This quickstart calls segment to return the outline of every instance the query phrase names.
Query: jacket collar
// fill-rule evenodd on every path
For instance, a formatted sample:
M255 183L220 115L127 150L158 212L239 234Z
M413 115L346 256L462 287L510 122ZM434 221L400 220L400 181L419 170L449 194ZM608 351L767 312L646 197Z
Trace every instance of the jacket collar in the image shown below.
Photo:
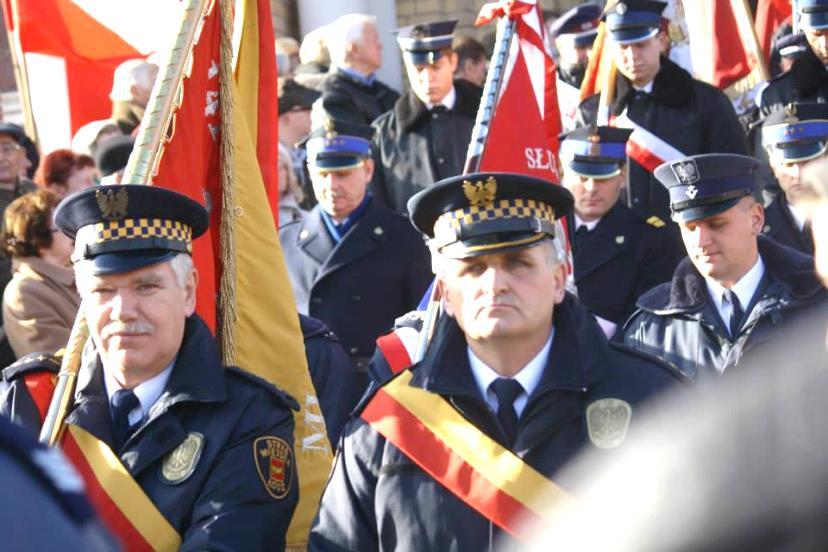
M690 74L665 56L660 56L660 68L654 80L652 94L653 100L658 104L674 108L685 107L691 104L694 98L693 87L693 80ZM619 72L616 78L616 94L613 104L613 113L617 115L622 113L634 91L631 81Z
M597 369L607 353L607 343L603 335L596 327L585 308L572 296L567 294L565 300L556 307L553 315L555 335L544 373L539 384L530 400L552 390L571 390L582 391L598 376ZM466 352L467 344L465 337L454 319L444 315L440 320L433 339L423 360L417 365L410 384L441 395L463 395L482 400L471 373Z
M65 287L74 289L74 274L72 268L58 266L48 262L40 257L25 257L14 259L12 263L14 271L29 271L39 276L41 275L60 284Z
M576 280L587 276L620 254L624 253L630 246L628 241L621 232L626 228L630 228L630 224L625 219L625 206L617 202L602 218L592 232L588 243L589 252L575 250L576 266ZM573 221L570 225L570 231L575 232ZM574 219L574 217L567 217L567 219Z
M394 112L400 133L410 132L415 127L428 119L429 112L426 106L410 89L395 103ZM465 115L473 119L476 116L480 100L480 89L474 85L462 79L458 79L453 82L457 96L456 102L451 112Z
M809 46L792 66L790 72L794 90L798 98L803 98L815 96L822 89L828 86L828 72Z
M812 258L798 251L780 244L764 236L758 236L758 249L772 282L781 286L790 297L797 300L808 300L815 297L824 290L814 271ZM685 257L678 266L668 287L659 286L644 294L638 301L638 306L647 311L659 314L670 314L682 312L698 312L709 302L709 296L704 279L693 265L689 257Z

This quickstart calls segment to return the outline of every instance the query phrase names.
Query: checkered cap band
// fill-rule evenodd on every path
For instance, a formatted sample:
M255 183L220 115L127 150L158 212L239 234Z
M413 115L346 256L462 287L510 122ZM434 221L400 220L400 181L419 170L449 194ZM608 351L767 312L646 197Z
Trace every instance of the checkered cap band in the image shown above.
M535 218L555 223L555 211L551 205L532 199L505 199L479 205L471 205L467 207L445 213L438 218L434 226L434 235L439 241L441 236L456 236L462 225L472 225L476 223L492 220L511 218Z
M183 251L192 252L192 227L177 220L138 218L102 222L86 226L78 230L76 238L76 250L83 250L87 247L99 244L142 239L160 238L180 246Z

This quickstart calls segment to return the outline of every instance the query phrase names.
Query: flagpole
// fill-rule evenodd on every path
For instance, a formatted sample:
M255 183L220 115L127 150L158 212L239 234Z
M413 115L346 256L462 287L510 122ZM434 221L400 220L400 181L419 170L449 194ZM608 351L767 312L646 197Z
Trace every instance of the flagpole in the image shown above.
M154 86L136 141L136 145L131 154L122 181L126 183L148 184L162 147L162 139L171 121L174 107L180 104L180 86L200 22L209 11L207 0L190 0L185 9L180 30L161 73ZM53 446L59 443L65 428L64 420L71 407L83 348L90 334L84 316L83 301L79 308L62 361L55 390L39 436L41 442Z
M19 21L19 14L17 6L17 2L13 0L7 4L11 7L11 13L5 14L12 19L12 25L13 29L7 32L15 78L24 113L24 127L27 135L39 146L39 138L33 112L28 76L24 54L20 40L19 31L20 26Z
M731 0L731 4L740 33L740 38L750 57L754 58L756 66L750 69L758 69L761 79L766 82L770 80L771 76L763 53L756 32L753 15L747 0ZM795 19L795 15L791 19Z
M180 106L182 98L180 92L181 84L185 75L195 41L204 19L209 12L214 0L188 0L182 16L182 20L179 31L158 75L136 138L135 146L130 156L122 178L123 183L149 184L163 149L163 142L173 116L174 109Z
M490 65L484 85L480 105L472 131L465 164L463 174L469 174L478 170L488 136L492 118L500 93L509 53L515 32L516 22L510 17L502 16L498 22L496 33L495 47L492 57L494 63ZM424 356L433 335L440 312L440 298L435 284L432 289L425 315L422 329L419 334L413 362L419 362Z

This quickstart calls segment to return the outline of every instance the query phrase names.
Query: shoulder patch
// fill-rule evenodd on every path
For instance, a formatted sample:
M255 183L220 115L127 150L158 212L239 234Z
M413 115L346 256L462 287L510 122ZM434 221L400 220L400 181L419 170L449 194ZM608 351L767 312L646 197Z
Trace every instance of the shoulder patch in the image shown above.
M658 217L654 215L646 219L647 224L657 228L661 228L665 226L666 224L663 220Z
M287 407L296 411L300 411L300 406L296 399L291 396L288 392L264 379L238 367L232 366L226 366L224 369L229 373L239 377L258 386L263 387L273 392L277 398Z
M11 381L25 374L41 371L46 371L52 373L58 373L62 362L63 350L57 352L59 353L52 354L39 352L31 353L19 359L14 363L3 369L2 373L4 381Z
M274 436L264 436L256 439L253 444L253 450L254 460L258 475L269 495L276 500L280 500L286 497L290 491L294 477L294 456L292 448L285 440Z
M633 410L628 402L615 398L605 398L591 402L586 410L586 417L589 439L599 449L610 449L618 447L625 439Z

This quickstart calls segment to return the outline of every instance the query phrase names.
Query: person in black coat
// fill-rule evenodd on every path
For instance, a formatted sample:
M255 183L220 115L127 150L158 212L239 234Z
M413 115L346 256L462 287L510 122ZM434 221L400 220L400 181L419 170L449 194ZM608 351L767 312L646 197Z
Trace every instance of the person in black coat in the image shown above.
M325 128L316 129L306 143L310 173L319 202L304 219L284 226L280 231L280 238L298 311L321 320L338 336L353 365L356 383L348 404L354 404L367 385L367 364L374 350L374 340L392 326L395 318L416 307L431 279L430 259L424 242L407 220L380 204L366 191L374 166L370 156L370 138L374 128L369 126L329 120Z
M796 5L799 12L793 16L798 17L800 28L808 42L808 48L798 57L789 70L773 79L758 94L756 102L763 116L794 101L810 101L823 103L828 102L828 71L825 66L828 62L828 43L825 38L828 33L828 0L799 0Z
M781 186L781 191L765 210L765 226L762 232L778 242L798 250L808 255L814 256L814 244L810 229L811 221L802 205L803 200L808 192L802 181L802 174L808 165L825 158L828 143L828 104L811 102L794 102L773 110L763 121L762 132L762 142L768 153L773 171Z
M612 337L616 330L635 309L635 303L639 296L656 285L669 280L678 259L670 255L671 241L663 221L654 215L644 221L618 200L626 179L626 158L625 145L631 130L611 127L588 126L579 128L562 136L560 155L563 171L562 183L575 197L574 213L566 219L573 251L574 276L579 298L595 315L608 337Z
M303 336L307 360L311 378L324 419L330 444L335 447L342 429L359 397L358 392L353 390L352 366L350 358L342 347L337 336L319 319L299 314L300 326Z
M343 121L349 121L368 125L383 113L391 109L399 97L399 93L376 78L375 73L381 66L382 45L377 32L375 18L371 16L359 14L348 14L339 18L328 26L326 44L331 57L332 67L318 89L322 95L318 103L314 107L314 120L321 120L325 117Z
M556 499L566 500L566 482L556 478L562 467L580 451L593 449L611 459L634 429L641 406L663 390L676 386L681 378L657 360L608 342L588 312L574 297L565 293L565 267L554 240L555 219L569 212L573 198L563 187L522 175L474 173L444 181L414 197L409 204L415 225L432 239L438 254L438 283L449 317L431 342L422 361L394 378L360 404L359 415L347 424L334 468L311 532L309 550L492 550L509 539L502 527L514 527L507 505L494 514L486 508L501 499L479 488L485 470L492 468L491 478L508 481L531 472L535 479L527 494L547 485L558 490ZM397 415L387 398L414 395L425 410L413 416L429 427L444 428L435 445L415 422L405 423L397 433L383 422ZM465 457L470 449L480 452L479 462L456 470L452 458ZM477 501L475 489L486 496Z
M638 309L626 323L622 331L624 343L639 350L653 354L677 366L687 377L700 380L713 380L747 359L750 349L772 338L787 321L823 304L828 295L817 278L812 258L759 235L764 225L763 207L756 199L758 161L751 157L711 153L662 164L655 173L670 192L674 217L680 224L689 256L678 265L671 282L658 286L638 299Z
M371 188L377 200L397 212L406 214L406 203L415 193L430 186L436 181L462 173L474 123L483 90L463 79L452 80L457 64L457 55L451 50L453 31L456 21L443 21L411 26L398 30L397 40L401 47L411 88L395 104L392 110L379 117L373 124L377 130L373 142L375 170Z
M608 29L609 47L618 68L615 86L615 95L610 106L610 116L620 117L623 113L631 120L687 156L706 153L728 153L745 154L747 146L745 135L730 101L723 92L708 84L692 78L685 70L660 54L661 12L666 4L647 0L628 0L609 8L604 17ZM627 204L640 217L646 219L654 215L665 221L670 220L669 197L650 171L635 158L630 159ZM581 125L597 122L599 95L585 99L579 109L578 120ZM675 254L680 256L683 249L677 228L669 223L668 228L675 241Z
M181 540L181 549L234 549L259 550L284 548L287 530L299 497L293 442L295 400L271 384L239 368L222 366L216 342L206 324L194 313L197 276L188 253L193 239L207 231L208 214L200 204L178 193L156 186L112 185L102 189L85 189L66 198L55 212L55 225L76 241L75 262L76 278L90 334L81 360L73 402L66 417L66 426L80 428L107 446ZM3 372L9 386L0 405L0 411L22 425L37 430L41 423L42 389L30 395L31 365L13 365ZM152 514L140 508L142 517Z

